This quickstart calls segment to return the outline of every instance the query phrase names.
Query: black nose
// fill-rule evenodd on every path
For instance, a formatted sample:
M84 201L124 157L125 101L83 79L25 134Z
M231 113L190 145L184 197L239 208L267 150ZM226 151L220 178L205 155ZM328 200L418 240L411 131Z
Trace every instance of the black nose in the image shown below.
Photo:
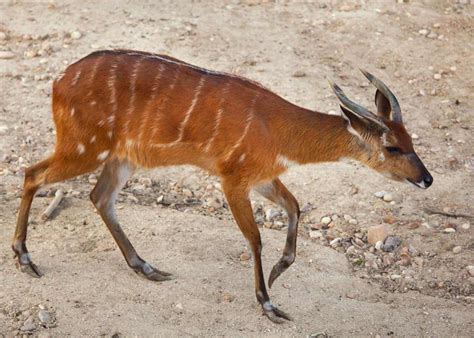
M429 173L423 180L425 184L425 185L427 188L432 185L433 181L433 178Z

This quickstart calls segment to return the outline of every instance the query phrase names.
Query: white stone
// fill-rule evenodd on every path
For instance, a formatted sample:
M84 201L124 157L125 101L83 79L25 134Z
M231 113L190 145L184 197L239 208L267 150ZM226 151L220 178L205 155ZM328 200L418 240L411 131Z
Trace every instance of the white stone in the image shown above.
M442 75L438 73L435 73L437 74L433 74L435 75L433 76L435 80L440 80L442 77Z
M388 193L387 193L383 196L383 200L386 202L392 202L393 200L393 198L392 194Z
M277 217L281 214L280 213L278 210L269 208L271 209L267 209L265 213L265 217L266 221L271 222Z
M385 191L377 191L379 192L375 192L374 195L375 197L379 198L383 198L386 193Z
M462 247L460 246L455 246L452 250L454 254L457 254L461 252L462 251Z
M76 40L81 38L82 36L82 35L79 31L75 31L71 33L71 37L72 39L76 39Z
M448 227L450 228L445 228L444 231L446 233L454 233L457 231L453 228L452 228Z
M376 250L381 250L381 249L383 245L383 241L379 240L381 241L378 241L376 242L374 247L375 247Z
M9 51L0 51L0 59L11 59L15 57L15 54L13 52Z
M470 224L469 223L465 223L461 225L462 229L466 230L470 229Z
M323 238L321 237L323 236L321 232L316 230L313 230L309 232L310 239L311 238L315 239L319 238Z
M417 134L413 133L411 136L412 139L419 139L419 136Z
M327 216L325 216L321 218L321 223L325 225L329 225L327 224L331 223L332 219L331 221L331 217Z

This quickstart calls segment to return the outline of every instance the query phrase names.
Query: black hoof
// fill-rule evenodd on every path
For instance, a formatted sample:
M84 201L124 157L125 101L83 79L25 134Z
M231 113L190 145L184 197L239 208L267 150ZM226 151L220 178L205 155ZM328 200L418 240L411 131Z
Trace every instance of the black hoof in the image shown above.
M39 278L43 276L39 269L30 259L28 254L23 254L19 256L18 255L18 260L16 263L17 268L22 272L27 274L35 278Z
M268 301L269 302L264 303L262 306L264 313L272 322L280 324L280 323L284 323L286 321L292 321L293 319L287 314L281 310L274 306Z
M156 281L163 281L170 280L174 279L173 275L167 272L161 271L155 268L146 262L143 264L138 268L133 270L136 272L136 273L149 280Z

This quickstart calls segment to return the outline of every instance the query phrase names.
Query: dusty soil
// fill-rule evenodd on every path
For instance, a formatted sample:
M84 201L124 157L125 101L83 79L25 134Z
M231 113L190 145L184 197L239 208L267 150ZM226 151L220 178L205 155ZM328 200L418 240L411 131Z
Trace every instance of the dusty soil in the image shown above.
M360 2L320 1L316 4L252 4L260 1L198 3L142 1L58 2L3 1L0 5L0 51L13 51L12 58L0 59L0 178L0 334L71 335L212 335L245 336L268 335L299 336L322 333L332 336L474 336L473 295L473 162L473 6L451 1L434 1L399 3L394 1ZM277 326L262 316L253 291L253 271L250 261L245 260L246 245L225 204L217 179L189 166L137 172L117 201L120 220L140 254L154 265L177 276L173 281L158 284L139 278L126 265L113 240L87 198L96 177L88 175L43 189L33 203L28 244L33 258L45 275L35 280L15 269L10 244L21 193L23 170L52 151L55 137L50 112L51 81L71 62L101 48L126 48L164 53L207 68L236 73L258 81L293 102L325 113L337 109L337 101L328 88L326 78L334 79L364 105L372 106L373 90L358 71L358 66L369 70L389 83L401 102L408 131L415 134L415 147L434 177L434 185L426 191L390 181L353 162L297 167L281 177L304 208L299 237L297 262L275 283L271 291L273 302L292 315L296 320ZM279 257L285 241L284 217L265 220L265 212L275 207L255 195L254 204L264 243L263 259L266 275ZM383 223L403 242L393 253L382 252L367 243L367 228ZM58 188L63 188L67 195L50 220L42 223L40 215ZM373 195L380 190L391 193L394 202L386 202ZM320 224L322 216L331 216L333 220L327 227Z

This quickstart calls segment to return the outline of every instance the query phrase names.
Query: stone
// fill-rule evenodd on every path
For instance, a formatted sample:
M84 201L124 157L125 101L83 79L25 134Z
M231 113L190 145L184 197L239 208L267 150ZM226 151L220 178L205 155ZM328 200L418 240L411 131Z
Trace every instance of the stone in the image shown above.
M94 174L92 174L88 176L88 182L91 184L96 184L97 182L97 176Z
M189 197L187 198L193 197L193 192L190 190L186 188L185 187L182 191L184 196Z
M377 260L377 256L371 253L367 252L365 252L364 255L365 262L365 266L369 268L378 269L378 266L376 260Z
M47 324L51 323L51 316L48 311L47 311L43 309L38 312L38 317L41 323L43 324Z
M454 72L457 70L457 67L455 66L451 66L450 69L453 73Z
M265 213L265 217L266 221L271 222L277 217L281 214L280 213L278 210L269 208L271 209L267 209Z
M339 246L342 239L343 238L337 237L339 238L336 238L331 241L329 242L331 243L329 243L331 247L335 247Z
M429 30L427 29L422 29L418 31L419 34L425 36L429 34Z
M350 219L349 222L349 224L353 225L357 225L358 223L359 222L355 219Z
M309 232L310 239L311 238L315 239L322 238L323 236L321 232L322 231L314 230L313 230Z
M7 39L7 34L4 32L0 32L0 41L3 41Z
M397 274L392 274L390 277L390 279L394 280L398 280L402 278L402 276Z
M437 74L433 74L435 75L433 76L435 80L440 80L442 77L442 75L438 73L435 73Z
M222 201L219 198L215 197L206 200L206 204L207 206L212 208L217 209L221 208L223 205Z
M465 230L471 229L470 228L470 224L469 223L465 223L461 225L461 228Z
M395 250L402 242L402 241L399 237L395 236L388 236L385 240L383 246L382 245L382 250L386 252L391 252Z
M455 246L452 250L452 251L454 254L458 254L462 251L462 247L460 246Z
M30 316L23 324L20 328L20 331L29 332L33 331L36 329L36 325L32 316Z
M392 194L388 193L387 193L383 196L383 200L386 202L392 202L393 200L393 198Z
M379 198L383 198L386 193L385 191L377 191L379 192L375 192L374 195L375 197Z
M355 246L352 245L350 246L346 249L346 254L350 255L356 253L357 250Z
M456 229L449 227L447 229L446 227L443 231L446 233L455 233L456 231Z
M352 216L345 214L343 217L346 222L347 220L347 222L351 220L352 218Z
M474 265L469 265L471 266L467 266L466 268L470 276L474 277Z
M70 34L71 38L76 40L81 38L82 37L82 33L79 32L79 31L75 31Z
M244 251L240 256L240 261L246 261L250 260L251 256L247 251Z
M386 226L382 224L377 226L373 226L368 229L368 243L370 244L374 244L378 242L379 241L384 241L385 239L388 235L388 230Z
M434 32L430 32L427 36L427 38L434 39L438 37L438 34Z
M383 245L383 241L381 240L379 241L377 241L374 246L376 250L381 250Z
M231 302L236 298L235 295L232 294L228 292L224 292L223 296L222 297L222 301L225 303L229 303Z
M299 70L293 73L293 77L299 78L301 77L305 77L306 75L307 74L303 71Z
M0 59L12 59L16 56L15 55L13 52L9 51L0 51Z
M411 136L412 139L419 139L419 136L415 133L414 132Z
M331 221L331 217L327 216L325 216L321 218L321 223L324 225L329 225L327 224L331 223L332 219Z

